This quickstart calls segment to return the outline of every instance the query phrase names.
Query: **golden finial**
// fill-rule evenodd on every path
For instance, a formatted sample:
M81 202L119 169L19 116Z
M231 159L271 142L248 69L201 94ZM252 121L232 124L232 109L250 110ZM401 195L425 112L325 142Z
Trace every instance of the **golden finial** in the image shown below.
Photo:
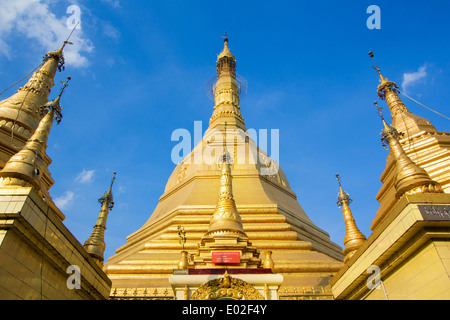
M229 43L228 42L227 32L225 32L225 36L222 36L222 38L223 38L225 43Z
M234 78L236 78L236 61L234 56L230 51L228 45L228 40L227 33L224 34L226 35L221 37L224 39L224 48L220 54L218 56L216 66L217 74L218 72L217 77L218 77L222 74L228 74L232 76Z
M348 261L351 257L367 238L362 234L358 228L354 219L349 205L352 201L347 193L344 192L342 188L339 174L335 174L338 181L340 190L338 197L338 206L342 208L342 212L343 214L346 231L343 242L345 247L344 252L345 257L344 262Z
M37 111L41 116L45 116L45 114L51 110L53 111L54 115L54 120L58 123L56 124L60 124L61 121L63 116L62 115L62 109L60 105L60 100L63 93L65 89L68 85L68 82L72 79L70 78L72 77L68 76L66 82L60 81L63 85L63 86L60 90L60 92L57 97L53 100L38 108Z
M101 207L97 221L89 238L85 241L84 246L85 250L89 253L100 267L103 267L104 256L103 256L106 246L104 239L104 233L106 229L106 225L107 219L109 212L114 206L112 191L112 187L116 177L116 173L115 171L109 188L107 192L98 200L101 205Z
M342 206L344 201L348 204L352 203L353 201L349 196L342 188L339 174L336 174L336 176L339 186L340 190L338 196L338 200L337 204L340 208Z
M377 89L378 95L381 100L386 100L390 109L392 114L396 114L402 112L407 112L408 110L401 100L398 95L399 93L398 87L395 82L389 80L383 76L375 61L373 52L371 51L368 55L373 59L375 65L373 67L379 75L380 79L380 83Z
M114 206L112 188L113 184L116 178L116 171L115 173L114 171L113 176L109 189L105 193L98 201L102 206L106 201L108 209L111 210Z

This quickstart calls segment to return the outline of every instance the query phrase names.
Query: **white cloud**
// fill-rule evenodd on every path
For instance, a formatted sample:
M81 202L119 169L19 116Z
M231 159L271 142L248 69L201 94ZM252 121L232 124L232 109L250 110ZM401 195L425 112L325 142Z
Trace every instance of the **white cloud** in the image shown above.
M54 1L48 0L2 0L0 15L0 54L5 56L10 60L12 53L11 44L14 40L11 35L22 36L37 41L47 52L55 50L59 48L67 38L71 31L67 26L67 21L71 14L67 14L59 18L50 10L50 4ZM66 64L71 66L78 67L87 66L88 60L85 54L93 51L94 47L91 41L85 37L81 29L76 29L69 40L74 44L64 48L64 55ZM81 21L83 16L81 11Z
M427 75L426 65L422 65L424 66L419 67L418 71L410 73L404 73L403 75L402 88L404 92L406 92L408 88L424 79Z
M109 23L106 23L106 21L103 25L103 34L109 38L113 39L114 40L118 40L120 37L120 31L114 27Z
M102 0L102 2L103 2L112 6L112 7L119 8L120 6L120 1L118 0Z
M66 191L63 195L54 199L54 202L59 209L64 210L68 208L72 202L74 198L75 195L74 192L70 191Z
M90 183L93 181L95 170L87 170L83 169L82 172L79 173L75 179L75 181L84 184Z

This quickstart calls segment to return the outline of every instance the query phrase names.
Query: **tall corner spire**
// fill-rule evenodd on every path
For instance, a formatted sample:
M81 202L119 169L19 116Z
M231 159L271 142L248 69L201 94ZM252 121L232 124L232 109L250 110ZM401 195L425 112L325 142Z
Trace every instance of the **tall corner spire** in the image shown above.
M396 175L394 180L394 184L396 191L395 195L397 199L401 198L403 195L419 193L443 193L441 185L437 182L431 179L426 171L411 160L405 152L399 140L402 135L394 127L390 126L385 122L381 109L375 101L375 104L383 124L383 129L381 133L383 146L387 149L386 143L388 144L395 161L396 171Z
M406 112L410 112L409 111L404 104L398 95L399 92L398 87L395 82L389 80L383 76L375 61L373 52L369 52L369 56L373 59L375 66L373 67L379 75L380 79L380 83L378 86L377 90L379 98L386 101L389 107L391 114L393 118L398 114Z
M19 88L16 93L0 102L0 118L15 124L10 128L14 135L27 139L32 135L38 126L42 117L39 117L39 113L35 112L39 108L46 104L52 87L54 86L54 80L57 70L61 70L64 66L63 50L66 44L71 44L67 40L58 50L49 52L45 55L41 64L36 68L31 77L24 86Z
M115 171L109 188L102 197L98 200L101 205L101 207L97 221L89 238L85 241L84 246L85 250L91 255L97 264L101 267L103 266L104 257L104 253L106 246L105 242L104 235L106 228L106 224L109 211L113 208L114 204L113 200L112 187L114 182L116 178L116 173Z
M41 174L46 167L46 162L44 161L47 145L48 138L55 118L59 122L62 116L61 114L60 99L63 92L70 78L69 76L67 82L63 82L63 87L57 97L52 101L47 103L39 108L40 112L44 115L33 135L28 140L26 144L22 149L9 159L5 166L0 172L0 186L30 186L35 188L38 193L41 189Z
M361 232L358 228L354 219L349 205L352 201L347 193L342 188L339 174L337 174L336 177L338 181L340 190L338 196L338 200L337 205L342 208L343 216L346 229L345 235L343 241L345 247L344 252L344 263L348 261L362 244L363 244L366 238Z

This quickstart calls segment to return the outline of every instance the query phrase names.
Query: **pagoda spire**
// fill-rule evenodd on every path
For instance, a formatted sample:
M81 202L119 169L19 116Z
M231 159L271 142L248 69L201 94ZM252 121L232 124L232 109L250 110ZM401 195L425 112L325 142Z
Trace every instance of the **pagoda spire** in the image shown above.
M0 174L0 186L31 186L42 195L41 188L41 174L46 167L46 163L44 159L46 151L48 138L55 118L58 124L62 119L60 101L61 96L68 84L69 76L67 81L63 82L63 86L57 98L50 102L39 108L39 112L44 115L34 133L23 148L8 160Z
M394 184L396 191L395 195L397 199L401 198L404 194L425 193L443 193L442 188L439 183L431 179L427 172L422 168L416 164L408 157L399 141L400 137L404 134L398 132L396 128L389 126L385 121L381 109L375 101L375 105L378 111L383 124L382 139L383 146L387 149L386 143L388 144L395 161L396 171L396 175L394 180Z
M217 79L213 85L214 99L215 104L213 114L210 120L209 128L222 127L226 121L231 127L235 127L246 130L244 120L241 115L239 103L240 103L239 92L240 88L236 79L236 60L234 55L230 51L228 44L229 40L227 35L225 32L224 41L224 47L221 53L217 57L216 65Z
M220 179L219 195L217 204L213 215L211 219L209 228L205 236L209 236L229 234L239 237L247 237L243 229L241 218L237 210L233 195L232 186L232 177L229 163L229 156L225 149L225 152L222 158L222 165Z
M215 260L214 255L226 254L232 252L239 255L237 261L233 262L235 267L238 266L246 268L257 268L261 267L261 262L258 249L250 243L248 237L243 228L242 220L237 210L233 195L232 184L232 177L229 163L230 159L227 152L225 151L222 158L222 164L220 178L219 195L216 207L210 221L209 228L198 244L198 254L193 256L193 261L189 264L195 269L207 267L214 268L224 266L220 260Z
M408 134L413 134L422 131L437 132L436 128L426 119L415 115L409 111L399 96L399 88L395 82L389 80L383 76L375 61L373 52L369 52L369 56L373 59L375 66L373 67L377 72L379 76L379 81L380 83L377 88L378 95L381 100L385 100L390 110L392 121L392 126L396 128L400 132L408 132Z
M66 40L58 50L48 52L44 57L38 71L34 72L26 84L18 89L16 93L4 100L0 101L0 118L10 119L14 119L19 127L23 126L24 128L33 132L38 125L40 119L35 111L47 103L51 88L54 86L54 78L57 70L61 71L64 67L64 61L63 50L66 45L71 43Z
M366 238L360 231L357 226L350 208L349 205L352 201L348 194L342 189L340 178L337 173L336 177L338 181L340 190L338 196L338 200L337 205L342 208L346 231L343 241L345 247L344 252L344 263L348 261L362 244L363 244Z
M109 188L107 192L98 200L101 205L101 209L96 223L94 227L93 226L93 231L89 238L85 241L84 246L86 250L93 258L100 267L104 266L103 265L104 257L104 253L106 246L104 239L104 235L106 228L106 224L109 211L113 208L114 204L113 199L112 188L116 175L115 171Z
M375 61L373 52L369 52L369 55L373 60L375 64L374 68L380 76L379 83L377 90L379 98L383 100L385 99L388 105L390 110L393 117L397 114L404 113L409 111L404 104L398 95L399 92L398 87L395 82L389 80L383 76Z

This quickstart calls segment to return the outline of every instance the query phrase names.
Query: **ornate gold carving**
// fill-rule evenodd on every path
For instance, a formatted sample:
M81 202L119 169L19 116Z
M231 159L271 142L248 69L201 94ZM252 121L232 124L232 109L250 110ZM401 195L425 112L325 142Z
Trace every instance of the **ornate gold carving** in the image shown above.
M177 179L177 184L178 184L184 180L186 176L186 171L189 165L183 162L182 162L180 166L180 168L178 172Z
M264 298L253 286L246 282L240 279L230 277L226 271L224 277L218 279L212 280L206 283L201 286L194 292L190 298L190 300L217 300L222 298L226 298L238 300L264 300Z
M113 300L173 300L174 298L172 289L168 288L113 288L110 294L110 299Z
M230 118L234 117L244 122L244 118L238 113L234 111L222 111L222 110L217 112L211 117L210 122L211 124L215 119L220 118Z
M327 287L319 286L309 286L304 287L281 287L278 291L279 300L335 300L331 292L331 288Z

